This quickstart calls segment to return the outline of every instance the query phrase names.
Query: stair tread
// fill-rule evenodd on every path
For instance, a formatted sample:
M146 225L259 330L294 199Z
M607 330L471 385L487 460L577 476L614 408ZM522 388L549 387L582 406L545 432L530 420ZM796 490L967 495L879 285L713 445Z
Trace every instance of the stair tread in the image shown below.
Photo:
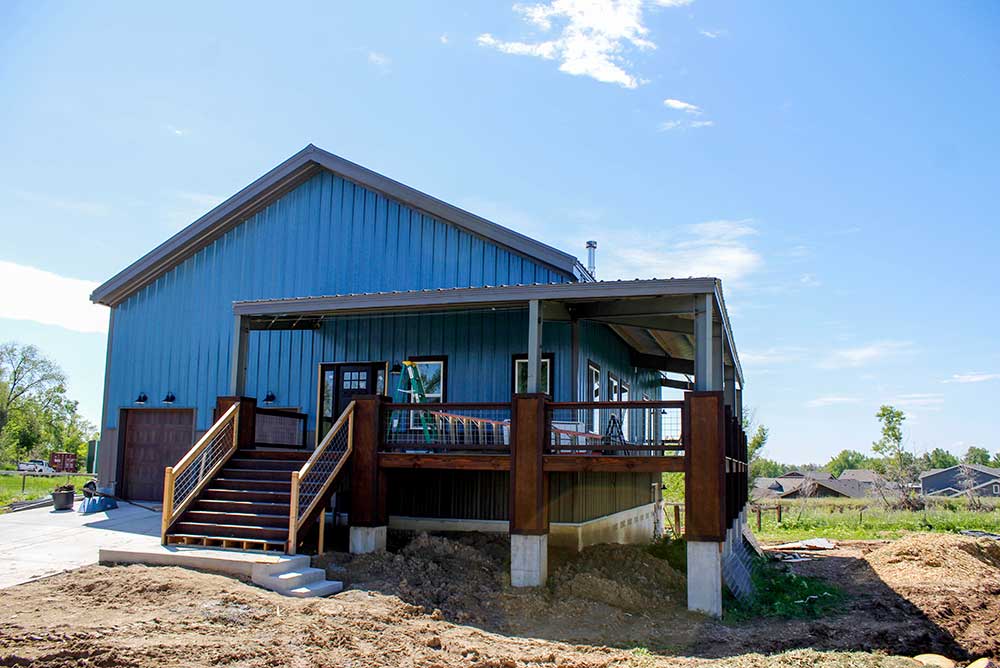
M219 515L224 515L229 518L266 518L287 519L289 514L259 513L253 513L229 511L209 510L204 510L195 509L184 512L185 518L188 513L193 513ZM186 521L183 516L181 521Z
M248 482L253 483L259 483L263 482L272 483L286 484L290 485L290 475L288 480L276 480L272 481L248 478L240 478L220 475L214 478L212 482L219 481L244 483ZM282 472L286 474L291 472Z
M262 543L281 546L285 546L285 541L275 539L261 538L240 538L228 537L206 534L201 534L186 532L169 532L167 535L171 537L205 539L216 540L239 541Z
M339 581L321 580L288 590L288 594L295 596L320 596L330 594L339 593L343 588L343 583Z
M221 528L246 529L256 529L268 531L287 531L287 527L279 527L256 525L234 524L215 522L204 522L188 520L181 518L177 525L216 527Z
M290 492L281 491L265 490L239 489L220 488L210 487L204 490L204 492L217 492L234 493L251 494L274 495L281 495L288 496Z
M314 575L318 573L323 574L325 580L325 571L322 569L309 567L298 570L293 570L274 576L277 580L291 580L300 577Z

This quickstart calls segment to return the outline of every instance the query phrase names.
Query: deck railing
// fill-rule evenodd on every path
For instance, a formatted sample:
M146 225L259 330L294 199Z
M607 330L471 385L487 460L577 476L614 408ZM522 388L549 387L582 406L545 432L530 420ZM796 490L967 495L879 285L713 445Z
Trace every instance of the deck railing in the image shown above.
M291 473L291 481L288 542L286 552L290 554L295 554L298 542L298 533L310 518L332 483L347 461L353 449L353 438L355 402L352 401L347 407L320 443L307 462L298 470Z
M546 407L547 451L551 454L573 454L653 456L682 453L683 449L683 401L627 401L623 402L547 402Z
M399 452L510 452L511 403L463 403L405 404L387 404L383 407L382 430L382 451Z
M288 410L257 407L256 412L255 425L256 445L271 447L298 448L302 449L306 448L306 426L308 417L306 414Z
M161 539L166 545L166 534L170 527L213 476L238 449L238 425L240 409L240 402L232 404L212 426L181 459L176 465L165 469L161 535Z

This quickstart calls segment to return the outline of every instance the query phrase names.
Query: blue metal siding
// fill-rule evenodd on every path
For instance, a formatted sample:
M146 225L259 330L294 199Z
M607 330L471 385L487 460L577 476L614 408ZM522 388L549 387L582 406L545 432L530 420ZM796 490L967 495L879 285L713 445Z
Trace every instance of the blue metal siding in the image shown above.
M578 394L581 401L590 401L591 397L587 385L587 366L588 360L598 364L601 372L601 400L606 401L610 399L608 395L608 375L613 375L628 386L630 391L630 400L642 400L644 395L653 401L662 398L659 372L643 369L638 369L632 366L630 358L629 348L625 342L606 325L590 322L582 322L579 327L580 351L579 367L577 372Z
M196 407L199 429L207 429L216 396L228 393L233 321L232 302L239 300L520 283L568 282L572 278L324 171L308 180L115 307L106 428L117 428L118 408L132 406L137 393L145 391L155 406L169 390L175 393L178 407ZM299 405L311 412L315 402L315 365L323 361L398 359L404 356L448 352L451 380L473 376L492 392L509 387L510 354L525 349L526 324L517 328L505 315L419 316L430 320L405 323L386 319L329 323L319 332L286 332L252 335L247 392L274 391L282 404ZM480 396L450 387L451 397L473 400Z

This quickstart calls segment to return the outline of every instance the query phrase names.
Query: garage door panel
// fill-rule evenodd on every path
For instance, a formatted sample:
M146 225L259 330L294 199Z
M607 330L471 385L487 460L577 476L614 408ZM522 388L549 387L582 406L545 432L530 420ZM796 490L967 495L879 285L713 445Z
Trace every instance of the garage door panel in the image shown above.
M127 412L123 464L124 495L128 498L161 501L163 492L163 474L165 466L175 465L193 444L194 428L194 411L190 409L131 409Z

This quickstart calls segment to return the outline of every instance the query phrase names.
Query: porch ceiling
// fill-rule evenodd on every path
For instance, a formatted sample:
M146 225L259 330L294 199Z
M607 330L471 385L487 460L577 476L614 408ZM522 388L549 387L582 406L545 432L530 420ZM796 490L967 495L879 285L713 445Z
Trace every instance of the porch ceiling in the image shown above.
M543 305L543 316L546 321L588 320L607 324L633 349L635 366L689 374L693 373L696 301L698 296L714 296L716 330L726 341L724 348L726 364L734 367L742 385L743 377L731 332L719 281L714 278L690 278L623 281L519 285L353 294L234 302L233 311L252 330L318 329L325 318L355 315L397 314L407 312L441 312L474 308L522 308L536 299Z

